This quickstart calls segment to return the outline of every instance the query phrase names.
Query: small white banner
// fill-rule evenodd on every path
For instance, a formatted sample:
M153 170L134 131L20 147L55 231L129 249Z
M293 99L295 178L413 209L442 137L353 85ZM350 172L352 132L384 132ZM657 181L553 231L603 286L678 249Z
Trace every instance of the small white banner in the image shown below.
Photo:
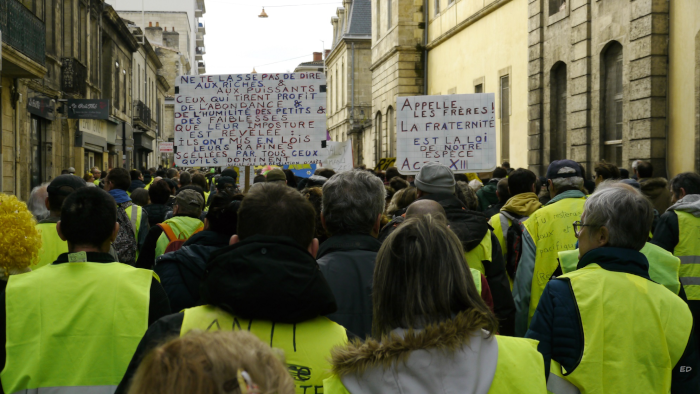
M352 141L350 140L342 142L327 141L328 154L328 158L323 161L323 167L333 169L337 173L348 171L353 169L353 158Z
M173 153L174 151L174 142L161 142L159 145L159 152L162 153Z
M454 172L460 173L490 171L496 168L497 164L494 93L479 94L397 97L397 152L396 165L401 174L417 174L425 163L438 162L448 167Z

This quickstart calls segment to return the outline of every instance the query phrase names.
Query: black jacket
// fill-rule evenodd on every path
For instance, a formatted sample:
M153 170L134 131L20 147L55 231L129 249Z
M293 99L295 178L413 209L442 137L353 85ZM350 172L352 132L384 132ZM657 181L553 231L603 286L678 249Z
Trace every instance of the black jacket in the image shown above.
M148 323L149 327L156 321L161 318L168 315L170 308L167 296L160 283L154 277L150 287ZM7 318L5 306L5 301L6 293L3 291L0 295L0 302L2 306L0 309L0 336L4 344L0 347L0 370L4 369L6 358L6 322ZM101 253L87 252L87 261L95 263L110 263L114 262L114 258L108 253ZM54 264L61 264L68 263L68 253L60 255ZM4 392L0 384L0 394Z
M201 285L200 291L204 304L214 305L242 318L262 320L293 324L330 314L337 310L335 299L314 258L303 248L294 242L291 238L263 236L258 235L248 238L244 241L213 252L206 266L206 273ZM163 318L152 325L141 340L124 377L115 393L126 393L131 379L136 371L144 355L151 349L173 335L179 335L185 313L177 313Z
M328 282L334 294L339 311L326 316L361 337L371 337L372 321L372 300L371 295L376 255L382 245L377 239L367 234L357 234L355 235L340 235L331 237L321 245L317 258L321 271Z
M206 272L206 265L211 253L228 245L230 236L212 231L203 231L194 235L185 242L180 250L160 256L156 261L154 270L158 275L170 301L171 312L176 313L188 308L201 305L199 288L200 282Z
M172 207L170 207L164 204L150 204L142 208L148 213L148 221L151 228L164 221L165 220L165 216L167 212L172 211Z
M147 186L146 185L143 181L139 180L132 180L130 186L127 191L130 193L139 188L144 188Z
M515 306L505 268L505 264L499 242L488 222L490 218L483 213L467 209L462 202L453 195L447 194L428 194L417 200L431 200L436 201L442 205L446 213L451 229L459 238L465 251L470 251L479 245L489 231L491 235L492 251L491 261L483 261L486 276L492 295L494 303L494 311L500 322L499 331L500 335L514 335L514 328Z

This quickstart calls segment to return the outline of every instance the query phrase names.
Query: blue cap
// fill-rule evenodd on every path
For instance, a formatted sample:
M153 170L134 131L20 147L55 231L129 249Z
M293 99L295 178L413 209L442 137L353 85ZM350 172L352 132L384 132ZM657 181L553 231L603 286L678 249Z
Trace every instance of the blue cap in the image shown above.
M582 177L581 166L577 162L570 160L558 160L552 162L549 166L546 175L547 179L565 178L574 177ZM561 170L566 167L572 168L575 172L566 172L560 173Z

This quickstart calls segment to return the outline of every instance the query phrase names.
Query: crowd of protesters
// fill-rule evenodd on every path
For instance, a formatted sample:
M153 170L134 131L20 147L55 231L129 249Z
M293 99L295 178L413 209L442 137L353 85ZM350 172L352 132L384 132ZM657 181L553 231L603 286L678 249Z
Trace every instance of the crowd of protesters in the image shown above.
M381 171L358 169L340 173L321 167L310 178L298 178L291 170L273 169L257 173L249 187L242 186L237 171L159 169L91 171L80 177L72 170L33 190L26 204L9 195L0 195L0 285L1 393L276 393L283 394L410 393L700 393L700 339L694 323L700 314L700 174L680 173L669 181L655 175L651 162L637 161L630 172L606 162L597 164L590 179L579 163L561 159L550 164L542 177L524 168L511 169L507 161L490 173L456 174L439 163L426 163L417 175L404 176L394 167Z

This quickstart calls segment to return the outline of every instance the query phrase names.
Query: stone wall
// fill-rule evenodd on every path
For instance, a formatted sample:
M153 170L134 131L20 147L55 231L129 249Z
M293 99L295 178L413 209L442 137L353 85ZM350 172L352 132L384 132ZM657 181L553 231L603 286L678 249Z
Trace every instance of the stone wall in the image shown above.
M550 160L552 94L551 90L552 70L559 62L567 65L567 157L584 165L590 173L594 165L603 158L602 85L601 77L604 69L601 63L606 49L615 41L623 46L623 111L622 166L631 169L631 162L638 159L651 160L658 174L666 174L666 107L668 36L668 2L664 0L568 0L561 12L550 15L549 0L529 0L529 83L528 166L537 173L543 173Z

